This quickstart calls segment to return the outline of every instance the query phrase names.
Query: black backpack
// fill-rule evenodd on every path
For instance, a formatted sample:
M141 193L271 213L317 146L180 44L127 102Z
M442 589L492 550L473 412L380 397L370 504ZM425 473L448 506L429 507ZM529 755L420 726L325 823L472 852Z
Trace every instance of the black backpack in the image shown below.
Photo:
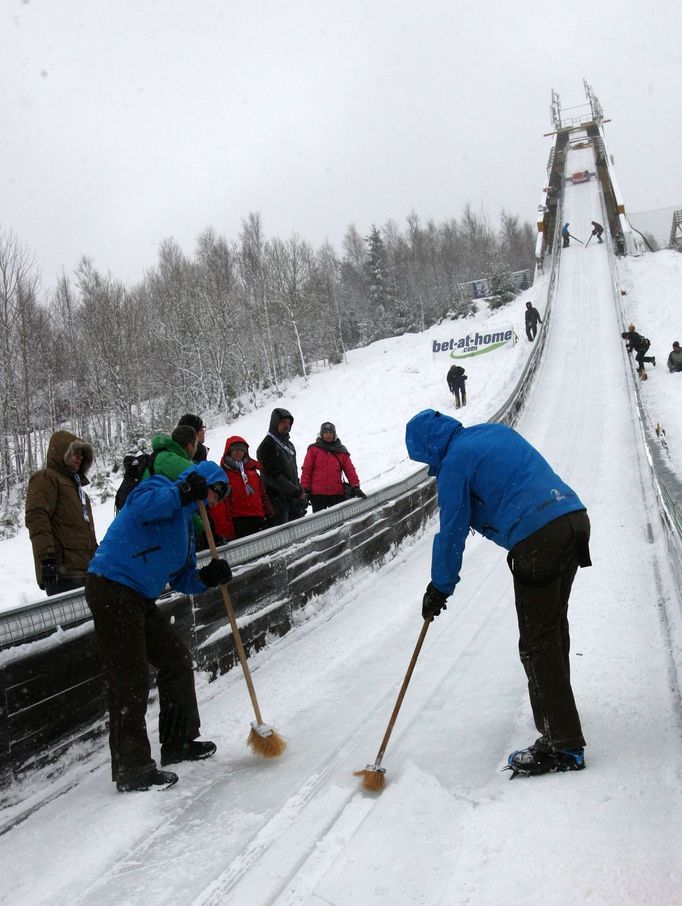
M123 460L123 479L115 495L115 513L118 514L132 490L139 484L146 470L149 469L150 474L154 475L154 462L156 457L156 453L140 453L125 456Z

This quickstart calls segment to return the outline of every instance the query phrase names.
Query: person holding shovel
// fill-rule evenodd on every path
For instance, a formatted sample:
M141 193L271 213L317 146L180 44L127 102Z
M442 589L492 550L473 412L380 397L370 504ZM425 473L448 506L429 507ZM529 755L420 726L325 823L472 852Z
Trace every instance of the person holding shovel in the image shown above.
M143 791L172 785L179 779L175 773L158 769L151 753L145 720L149 690L149 665L156 667L159 695L159 733L162 765L208 758L217 750L213 741L198 741L200 723L190 653L169 621L158 609L155 600L167 586L187 594L199 594L231 579L231 570L225 560L213 559L201 569L197 569L192 518L200 501L213 506L227 494L227 478L218 464L206 461L188 467L175 482L156 474L144 480L132 491L107 532L89 566L85 588L86 601L93 615L97 642L107 684L112 778L119 792Z
M465 428L455 419L428 408L414 416L406 426L406 446L411 459L427 464L437 479L441 527L433 542L431 577L422 601L422 617L430 621L442 612L458 581L466 539L470 530L477 531L508 551L507 562L512 573L520 637L520 657L528 678L528 687L535 724L541 735L533 745L510 754L507 765L513 776L584 769L584 739L570 682L568 608L571 587L578 568L591 566L589 550L590 524L586 509L576 493L555 473L540 453L515 431L501 424L480 424Z

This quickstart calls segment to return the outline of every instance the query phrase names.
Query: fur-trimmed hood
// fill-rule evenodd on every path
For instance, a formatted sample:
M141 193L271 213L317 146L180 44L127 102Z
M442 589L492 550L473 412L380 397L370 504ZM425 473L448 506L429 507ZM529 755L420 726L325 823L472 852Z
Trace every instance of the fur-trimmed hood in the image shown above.
M94 451L91 444L81 439L71 432L64 430L59 430L52 435L49 442L45 467L54 469L70 476L73 474L68 464L69 460L76 450L82 450L83 458L78 472L81 480L81 484L87 484L88 480L86 476L94 461Z

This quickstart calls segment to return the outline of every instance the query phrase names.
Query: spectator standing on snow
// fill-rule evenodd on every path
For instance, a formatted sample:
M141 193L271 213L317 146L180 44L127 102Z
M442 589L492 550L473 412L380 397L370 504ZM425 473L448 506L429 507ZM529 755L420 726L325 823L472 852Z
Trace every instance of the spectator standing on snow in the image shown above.
M263 466L262 476L266 491L274 512L273 520L275 525L281 525L305 515L308 503L299 479L295 448L289 437L294 418L288 410L276 407L271 414L269 429L268 433L257 449L257 459Z
M526 302L525 321L525 327L527 339L532 342L536 338L538 327L537 328L538 322L542 323L539 312L530 302Z
M462 366L452 365L449 370L447 376L447 382L451 393L455 396L456 408L466 405L466 388L465 384L467 377L465 374L465 370Z
M212 512L217 530L227 538L241 538L265 529L272 520L274 513L259 473L262 467L258 461L250 457L248 444L243 437L235 435L227 438L221 463L229 482L231 493L229 498L217 505Z
M119 792L140 791L176 783L178 775L158 769L152 756L145 721L149 688L149 664L157 669L159 700L159 734L162 766L188 760L193 761L210 757L216 750L215 743L197 741L200 725L191 656L167 618L160 613L155 601L169 582L173 589L188 594L199 594L232 578L227 561L214 559L204 568L197 570L192 521L199 500L212 507L226 495L227 485L224 473L216 463L206 462L189 466L175 482L156 474L141 482L132 491L107 532L90 565L86 581L86 600L93 614L98 647L107 684L112 778Z
M626 348L628 352L634 351L637 364L638 372L640 376L645 372L644 363L650 363L656 366L656 361L655 356L646 356L646 353L650 347L650 341L637 332L634 324L630 324L627 332L622 332L621 337L627 341Z
M599 243L603 243L602 235L604 231L604 227L600 224L594 221L591 222L593 228L591 236L596 236Z
M189 413L182 416L178 422L178 426L184 425L188 425L196 431L198 443L196 451L193 457L193 461L197 463L207 460L208 449L204 444L206 428L201 417L194 414Z
M87 473L93 463L94 455L92 446L69 431L54 432L49 441L45 467L32 475L29 481L25 509L25 520L32 546L38 586L49 596L82 587L85 583L86 570L97 547L93 516L90 501L82 486L88 484Z
M672 348L667 360L667 365L670 372L682 372L682 350L678 341L674 341L672 344Z
M562 226L561 232L563 243L562 247L565 248L570 245L570 241L569 222L567 222Z
M301 481L306 494L310 499L314 513L331 507L343 502L346 498L343 476L348 479L348 495L363 498L367 496L360 490L360 481L348 451L337 436L335 425L330 422L322 422L317 440L308 447L302 469Z
M578 568L591 565L589 550L590 525L585 506L570 487L563 482L537 450L512 429L500 424L479 424L465 429L460 422L433 410L422 410L407 423L406 442L409 457L427 464L437 480L441 527L433 542L431 577L422 602L422 618L431 620L440 613L459 580L464 547L470 530L477 531L508 551L507 559L513 578L520 637L519 651L528 679L528 687L535 724L541 736L533 745L509 755L508 766L515 774L532 775L583 768L585 743L570 682L568 608L571 587Z

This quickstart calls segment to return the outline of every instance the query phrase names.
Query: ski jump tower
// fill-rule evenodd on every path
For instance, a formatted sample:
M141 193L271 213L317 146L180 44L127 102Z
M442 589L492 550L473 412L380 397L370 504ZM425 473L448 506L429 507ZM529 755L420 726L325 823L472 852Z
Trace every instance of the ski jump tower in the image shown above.
M556 226L556 213L565 182L569 180L576 182L596 175L600 183L607 215L609 232L614 244L615 254L639 254L639 244L634 241L633 232L627 220L624 200L616 178L612 156L608 153L603 126L611 120L605 119L601 105L591 86L583 79L586 102L576 107L562 108L559 94L552 89L550 113L553 129L544 137L554 137L554 144L550 152L547 168L547 183L541 203L538 207L536 257L539 266L551 249ZM595 161L595 171L572 174L566 173L567 150L571 147L581 147L592 145Z

